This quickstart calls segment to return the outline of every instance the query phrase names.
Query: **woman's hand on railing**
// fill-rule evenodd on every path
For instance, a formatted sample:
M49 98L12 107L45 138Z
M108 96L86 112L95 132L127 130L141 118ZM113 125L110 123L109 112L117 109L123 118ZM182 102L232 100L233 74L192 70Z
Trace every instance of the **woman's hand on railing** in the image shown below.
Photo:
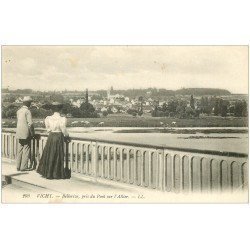
M64 139L64 140L66 143L70 143L71 141L71 140L69 136L65 136Z
M32 137L35 139L39 139L38 140L42 137L41 136L40 134L36 134Z

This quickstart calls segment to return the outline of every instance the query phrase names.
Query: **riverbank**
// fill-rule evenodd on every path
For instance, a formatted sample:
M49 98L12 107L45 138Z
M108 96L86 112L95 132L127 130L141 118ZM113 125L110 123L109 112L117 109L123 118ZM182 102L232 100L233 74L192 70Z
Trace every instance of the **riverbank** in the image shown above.
M230 133L236 134L243 133L248 133L248 128L202 128L190 128L150 128L152 129L146 128L139 129L135 128L137 129L123 129L114 131L114 133L159 133L178 134L194 134L198 133L207 134L217 133L221 134Z
M173 128L208 127L220 127L218 128L227 127L248 127L248 117L228 117L206 116L202 117L193 119L184 119L165 117L152 117L147 115L140 117L133 117L129 115L123 114L118 115L110 115L106 117L98 118L68 118L68 127L136 127L141 128L145 127L168 128L170 127ZM12 128L16 127L16 119L2 119L2 128ZM35 127L44 127L44 119L33 119L34 121Z

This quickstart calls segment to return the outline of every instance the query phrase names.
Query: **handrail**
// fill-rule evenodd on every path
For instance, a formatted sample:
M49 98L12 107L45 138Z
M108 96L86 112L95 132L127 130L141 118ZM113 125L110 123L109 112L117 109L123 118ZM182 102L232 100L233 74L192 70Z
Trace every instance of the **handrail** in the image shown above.
M133 142L134 143L129 142L110 140L102 139L98 139L94 138L94 139L89 138L85 138L73 136L71 136L70 139L73 140L87 141L94 142L104 143L122 145L127 146L131 146L147 148L152 148L160 150L169 150L178 151L192 153L208 154L209 155L223 156L241 158L248 158L248 154L244 153L232 152L225 151L207 150L198 149L186 148L177 147L165 146L161 146L152 144L148 144ZM3 132L11 133L15 133L15 131L6 129L2 129ZM48 137L48 133L40 133L36 135L39 135L44 137Z

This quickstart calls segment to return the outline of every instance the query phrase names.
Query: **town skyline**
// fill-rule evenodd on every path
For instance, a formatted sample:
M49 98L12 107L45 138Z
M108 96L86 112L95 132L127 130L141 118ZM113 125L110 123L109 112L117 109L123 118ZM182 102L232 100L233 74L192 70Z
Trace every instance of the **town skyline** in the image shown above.
M66 89L68 88L57 90L58 89L43 90L39 89L23 88L19 88L3 87L2 85L2 91L4 90L15 91L22 90L20 91L26 90L30 90L34 92L84 92L87 90L90 92L107 91L111 89L111 87L113 91L119 91L136 90L147 90L151 89L162 90L171 91L175 92L175 91L192 89L197 90L216 90L227 91L234 95L246 95L249 93L236 93L232 92L227 89L217 88L197 87L198 88L192 87L188 88L184 87L177 89L170 89L162 87L163 88L157 88L153 86L152 87L142 88L118 88L114 88L114 86L110 86L109 88L105 89L102 88L98 89L84 88L79 90L75 89Z

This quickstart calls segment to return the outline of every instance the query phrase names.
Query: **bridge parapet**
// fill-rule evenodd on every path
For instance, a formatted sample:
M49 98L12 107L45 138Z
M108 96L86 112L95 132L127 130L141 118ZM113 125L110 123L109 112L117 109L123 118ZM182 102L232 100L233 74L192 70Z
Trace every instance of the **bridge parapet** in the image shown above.
M248 189L248 155L239 153L183 148L166 147L154 145L113 141L109 140L93 140L76 137L71 137L70 141L65 143L65 167L70 168L72 172L98 179L104 179L112 181L136 186L146 188L172 192L200 192L243 191ZM2 131L2 157L11 161L15 161L17 153L17 147L15 131L6 129ZM47 140L48 135L44 133L37 133L31 144L31 161L35 167L38 163Z

